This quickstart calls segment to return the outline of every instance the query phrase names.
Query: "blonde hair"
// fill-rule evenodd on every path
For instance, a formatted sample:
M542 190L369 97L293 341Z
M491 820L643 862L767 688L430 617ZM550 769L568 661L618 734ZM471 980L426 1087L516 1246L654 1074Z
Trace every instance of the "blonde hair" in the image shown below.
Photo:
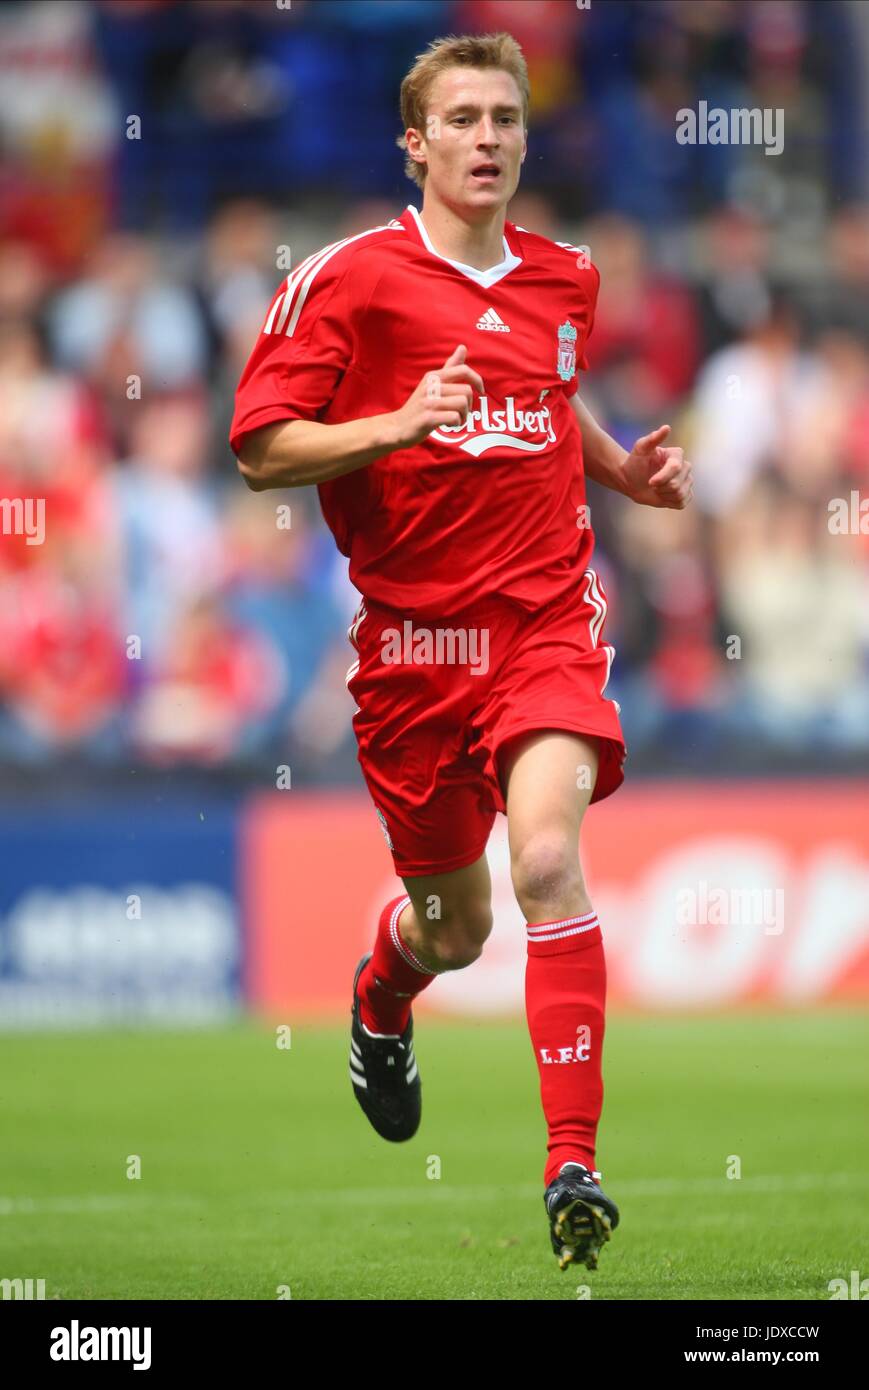
M417 56L413 66L402 81L400 92L400 109L404 130L411 128L424 131L426 122L426 104L435 80L442 71L455 67L504 70L515 79L521 95L523 125L527 127L530 88L526 62L519 44L508 32L476 36L450 36L432 41L427 50ZM406 137L402 133L395 142L406 152L404 171L420 188L424 187L427 170L425 164L414 161L407 151Z

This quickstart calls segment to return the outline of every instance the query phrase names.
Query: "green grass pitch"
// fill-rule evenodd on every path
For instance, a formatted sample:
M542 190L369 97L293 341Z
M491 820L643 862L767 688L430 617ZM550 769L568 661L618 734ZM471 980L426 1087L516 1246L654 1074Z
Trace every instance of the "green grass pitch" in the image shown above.
M419 1018L416 1045L423 1081L423 1122L414 1141L390 1146L370 1129L352 1094L348 1072L349 1025L294 1027L288 1050L277 1047L275 1032L250 1023L202 1032L47 1033L0 1037L0 1278L45 1278L47 1298L291 1299L577 1299L586 1285L595 1299L829 1300L829 1280L869 1275L866 1234L869 1203L869 1135L866 1056L869 1019L854 1010L664 1018L610 1015L605 1046L605 1103L597 1158L605 1188L621 1207L621 1223L594 1273L577 1266L560 1273L550 1248L541 1194L545 1137L534 1063L523 1020L458 1024ZM724 1177L731 1154L741 1161L741 1180ZM131 1154L141 1159L141 1178L126 1177Z

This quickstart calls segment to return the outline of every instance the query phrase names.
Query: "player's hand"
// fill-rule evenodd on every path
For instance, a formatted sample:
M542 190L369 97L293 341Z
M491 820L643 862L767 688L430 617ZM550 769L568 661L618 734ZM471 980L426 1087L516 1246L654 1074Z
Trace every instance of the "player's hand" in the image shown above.
M622 467L628 487L628 495L638 503L659 507L685 509L693 495L692 464L684 457L683 450L677 447L663 447L662 442L670 432L670 425L664 425L637 440Z
M403 406L391 416L397 440L395 448L409 447L418 443L440 426L462 424L467 417L475 393L482 395L485 391L482 377L465 363L466 347L459 344L440 368L426 373Z

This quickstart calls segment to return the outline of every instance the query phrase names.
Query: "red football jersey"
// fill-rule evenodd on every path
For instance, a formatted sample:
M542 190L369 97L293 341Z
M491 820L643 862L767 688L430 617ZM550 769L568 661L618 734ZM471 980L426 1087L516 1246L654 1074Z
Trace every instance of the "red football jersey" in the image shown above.
M435 251L415 207L409 206L398 219L327 246L300 264L278 290L238 387L230 443L237 454L245 434L266 424L296 417L331 424L393 411L403 404L426 372L440 367L460 342L467 345L466 361L482 376L487 394L475 399L465 424L438 428L416 446L393 451L352 473L318 486L323 514L350 566L350 578L364 596L417 617L445 615L493 593L509 596L532 611L578 583L593 551L593 534L586 522L581 433L569 399L576 391L599 289L599 273L579 249L505 223L504 260L485 272L448 260Z

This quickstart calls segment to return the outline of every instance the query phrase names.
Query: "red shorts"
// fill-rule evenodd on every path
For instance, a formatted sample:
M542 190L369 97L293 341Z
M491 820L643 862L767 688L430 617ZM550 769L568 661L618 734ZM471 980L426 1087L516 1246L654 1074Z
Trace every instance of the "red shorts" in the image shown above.
M497 812L506 810L497 761L506 743L520 733L553 729L598 736L600 758L592 802L606 797L622 783L625 747L616 703L604 695L614 649L602 641L607 602L597 574L587 569L573 592L533 614L506 598L495 596L440 621L414 619L363 598L347 635L359 654L347 674L347 685L358 707L353 719L360 764L400 877L448 872L471 864L483 854Z

